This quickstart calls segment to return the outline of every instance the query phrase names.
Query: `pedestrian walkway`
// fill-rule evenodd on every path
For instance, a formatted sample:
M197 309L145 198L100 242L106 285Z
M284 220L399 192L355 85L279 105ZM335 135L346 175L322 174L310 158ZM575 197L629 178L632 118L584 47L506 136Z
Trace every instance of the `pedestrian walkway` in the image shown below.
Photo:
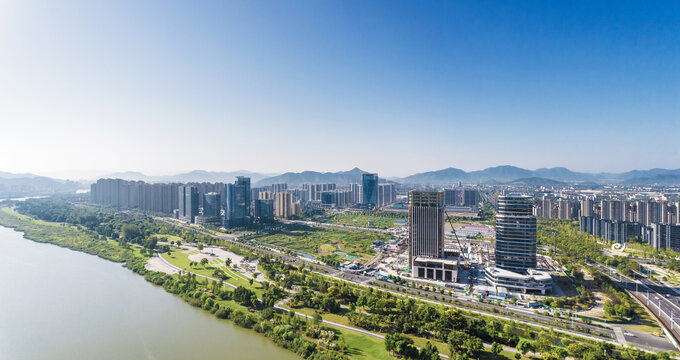
M620 345L625 347L627 343L627 342L624 335L622 330L621 327L613 327L613 328L616 338Z

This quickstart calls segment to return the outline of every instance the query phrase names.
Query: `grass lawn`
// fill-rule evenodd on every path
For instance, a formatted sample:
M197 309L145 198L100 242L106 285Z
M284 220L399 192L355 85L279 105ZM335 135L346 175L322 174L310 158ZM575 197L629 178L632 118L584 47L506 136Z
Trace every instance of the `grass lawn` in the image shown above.
M389 360L394 358L385 349L384 341L370 336L343 329L337 330L344 336L345 341L349 348L349 355L351 359L368 360Z
M160 255L171 264L186 271L210 277L214 277L213 273L216 268L221 268L230 277L225 282L229 283L236 286L242 286L252 290L261 298L263 291L261 285L255 281L251 287L248 280L240 274L231 269L226 268L223 263L219 266L208 264L204 266L199 263L199 264L192 267L188 264L192 261L188 259L188 255L177 249L172 249L169 255L167 252Z
M263 244L300 252L316 256L331 254L335 251L341 251L351 255L357 256L360 260L369 260L375 253L369 246L376 240L380 240L385 241L389 239L390 235L344 230L330 229L294 224L292 225L283 225L271 233L259 236L254 238L255 241Z
M382 229L397 227L394 223L396 221L406 221L408 218L407 214L397 213L388 213L379 211L370 214L370 223L368 213L364 212L347 212L325 216L315 219L320 222L342 225Z

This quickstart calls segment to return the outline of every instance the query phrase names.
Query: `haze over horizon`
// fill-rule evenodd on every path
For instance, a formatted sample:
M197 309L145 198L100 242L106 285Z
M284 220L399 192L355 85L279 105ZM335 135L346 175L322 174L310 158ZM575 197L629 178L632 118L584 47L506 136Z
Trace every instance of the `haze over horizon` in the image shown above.
M139 171L147 175L170 175L194 170L281 173L289 171L344 171L356 167L394 178L451 167L468 171L506 164L531 169L562 166L578 172L623 172L636 169L680 168L677 134L680 123L680 3L603 3L487 2L418 4L406 2L205 2L188 4L183 2L121 1L106 3L76 0L59 2L32 0L0 3L0 124L4 136L0 146L0 171L78 178L77 174Z

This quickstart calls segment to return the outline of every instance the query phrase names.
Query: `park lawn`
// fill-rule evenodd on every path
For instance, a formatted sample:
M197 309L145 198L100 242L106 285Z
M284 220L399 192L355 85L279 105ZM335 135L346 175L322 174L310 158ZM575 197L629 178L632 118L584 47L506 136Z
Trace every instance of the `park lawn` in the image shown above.
M375 253L370 247L375 240L387 241L390 237L389 235L373 233L305 226L305 225L294 224L282 226L274 232L252 238L257 242L271 246L300 252L316 256L331 254L335 251L341 251L351 255L357 256L359 260L369 260Z
M301 308L294 308L288 305L289 304L284 304L282 307L298 313L310 316L314 315L315 313L319 313L324 320L336 323L343 325L352 326L349 321L345 316L337 314L321 312L321 311L315 309L303 307Z
M170 254L166 253L162 253L161 256L167 261L173 265L186 271L209 277L214 278L213 271L218 268L209 264L205 266L199 264L192 267L188 265L192 262L188 258L189 255L175 249L171 249ZM227 269L223 266L218 266L222 268L229 277L225 282L237 286L242 286L252 290L256 293L258 297L262 298L263 290L261 284L254 282L252 286L250 285L249 281L242 279L241 274L235 273L232 269Z
M385 349L384 341L370 336L343 329L337 329L344 337L345 341L349 348L349 354L351 359L366 360L390 360L394 358Z
M385 229L397 227L394 223L396 221L406 221L408 218L407 214L395 213L387 213L378 211L370 214L370 223L369 220L369 215L364 212L347 212L325 216L318 219L321 222L340 225L361 227L370 228Z

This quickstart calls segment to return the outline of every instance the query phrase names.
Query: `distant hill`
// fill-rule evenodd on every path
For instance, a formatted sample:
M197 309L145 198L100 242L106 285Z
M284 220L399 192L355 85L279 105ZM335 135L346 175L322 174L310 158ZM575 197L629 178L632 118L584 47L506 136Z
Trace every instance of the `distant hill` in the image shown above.
M655 176L647 177L638 177L629 179L623 182L624 184L633 185L659 185L663 186L676 185L680 185L680 175L676 174L660 174Z
M680 184L674 177L680 177L680 169L671 170L665 169L635 170L623 173L587 173L575 172L563 167L545 168L534 170L529 170L507 165L468 172L452 167L440 170L420 173L401 178L394 179L395 181L407 184L433 185L438 184L454 184L460 182L471 184L482 183L490 185L494 184L509 183L521 179L537 178L567 183L599 184L608 183L653 184L665 185ZM550 184L543 180L541 185Z
M246 176L251 178L251 182L256 182L272 174L264 174L247 171L221 172L215 172L200 170L195 170L190 172L173 175L163 176L148 176L140 172L127 172L115 173L105 176L107 178L116 178L134 181L143 181L153 183L166 183L175 182L179 183L198 182L218 182L229 183L234 182L237 176Z
M30 174L15 174L4 172L0 172L0 198L15 197L34 195L47 195L59 193L73 192L83 187L76 182L59 180Z
M562 186L567 184L567 183L555 180L545 178L537 177L532 177L528 178L516 179L507 184L515 185L534 186L538 187L539 186Z
M460 169L451 167L442 170L419 173L400 179L395 180L404 183L433 184L440 184L452 182L463 181L463 180L468 181L468 173Z
M291 172L285 173L281 175L265 178L257 182L256 181L256 186L264 186L276 183L285 183L289 185L295 186L307 183L335 183L341 185L358 182L361 182L361 175L367 172L355 167L354 169L348 171L332 172L326 172L306 171L297 173Z

